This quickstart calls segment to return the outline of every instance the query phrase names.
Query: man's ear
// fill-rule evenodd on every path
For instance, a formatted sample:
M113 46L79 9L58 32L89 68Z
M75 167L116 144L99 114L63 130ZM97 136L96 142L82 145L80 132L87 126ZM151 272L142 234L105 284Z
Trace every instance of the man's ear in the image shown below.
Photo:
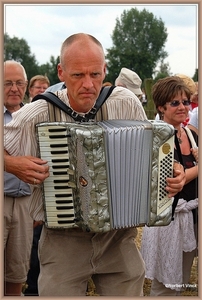
M104 70L104 76L103 81L105 79L107 70L107 64L105 62L104 68L103 72Z
M61 80L59 81L64 81L63 72L61 65L61 63L59 63L57 67L58 73L58 78Z

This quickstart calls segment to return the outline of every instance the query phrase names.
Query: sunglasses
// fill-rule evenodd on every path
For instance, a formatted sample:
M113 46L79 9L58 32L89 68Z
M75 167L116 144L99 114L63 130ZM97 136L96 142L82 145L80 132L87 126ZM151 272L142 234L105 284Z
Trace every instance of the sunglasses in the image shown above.
M174 100L170 102L169 101L169 105L172 107L178 107L181 103L185 106L189 106L191 102L189 101L191 100L184 100L180 101L178 100Z

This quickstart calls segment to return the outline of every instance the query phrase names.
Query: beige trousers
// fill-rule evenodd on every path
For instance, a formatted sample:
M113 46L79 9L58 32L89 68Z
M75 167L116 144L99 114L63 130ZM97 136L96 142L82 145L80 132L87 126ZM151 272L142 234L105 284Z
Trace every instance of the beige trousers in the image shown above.
M30 196L16 198L4 197L4 280L8 282L15 283L21 283L25 282L27 278L27 274L30 266L30 261L31 249L33 237L33 221L29 214L28 209L28 201Z
M103 296L138 296L142 295L145 272L144 263L134 241L138 231L135 228L116 230L105 233L91 233L83 232L79 229L58 230L52 229L48 229L44 227L41 236L39 243L39 257L40 263L39 288L39 296L85 296L86 292L88 279L92 276L94 282L96 287L96 293Z

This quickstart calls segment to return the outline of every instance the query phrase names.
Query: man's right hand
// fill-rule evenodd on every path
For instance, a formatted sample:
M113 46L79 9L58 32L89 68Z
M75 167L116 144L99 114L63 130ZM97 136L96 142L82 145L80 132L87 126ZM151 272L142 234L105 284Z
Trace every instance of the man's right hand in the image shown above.
M4 154L4 170L9 173L11 173L23 181L30 184L39 184L43 182L49 175L49 166L45 164L48 162L39 158L31 156L11 156L7 154Z

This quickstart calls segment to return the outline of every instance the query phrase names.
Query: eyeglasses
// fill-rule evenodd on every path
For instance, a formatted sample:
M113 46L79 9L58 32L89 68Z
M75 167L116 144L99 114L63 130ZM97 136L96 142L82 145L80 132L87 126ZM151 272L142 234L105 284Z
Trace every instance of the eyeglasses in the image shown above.
M45 90L48 88L46 87L36 86L32 86L33 88Z
M178 100L174 100L170 102L168 102L171 107L178 107L181 103L185 106L189 106L191 102L189 101L191 100L184 100L180 101Z
M15 84L18 88L21 88L25 86L26 84L27 86L27 83L22 81L15 81L17 82L13 81L7 81L5 82L4 83L4 87L7 88L13 88L11 87Z

